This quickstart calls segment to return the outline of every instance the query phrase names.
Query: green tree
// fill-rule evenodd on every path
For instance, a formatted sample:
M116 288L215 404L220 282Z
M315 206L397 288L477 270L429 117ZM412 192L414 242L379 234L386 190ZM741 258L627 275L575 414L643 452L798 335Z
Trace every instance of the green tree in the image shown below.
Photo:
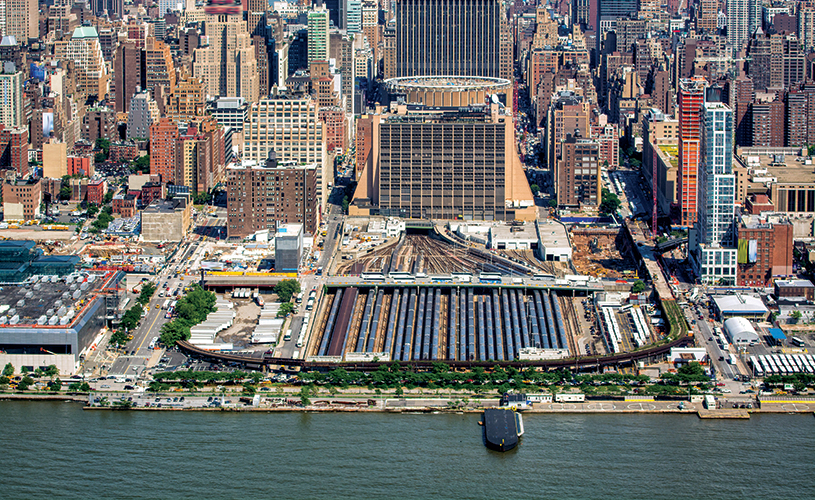
M531 190L533 194L533 195L537 196L540 191L540 189L538 185L534 183L530 185Z
M70 185L70 181L71 177L66 175L61 178L61 185L59 195L59 199L64 200L69 200L72 195L72 189Z
M646 287L645 283L641 280L636 280L632 286L632 292L635 293L639 293L645 290L647 288Z
M794 310L789 315L792 320L797 323L802 317L802 314L800 310Z
M6 376L0 376L0 387L6 388L5 386L9 385L10 383L10 378Z
M126 332L122 328L114 331L112 335L110 340L111 344L115 345L121 348L125 346L129 340ZM130 321L127 322L130 324Z
M150 158L149 154L144 156L141 156L133 161L132 164L134 170L140 171L144 173L149 173Z
M106 192L103 198L103 204L106 205L110 204L113 198L113 192L109 191L107 192Z
M343 213L347 214L350 205L350 201L348 196L347 195L343 197L341 204Z
M285 317L294 312L295 306L290 302L286 302L281 305L279 311L278 309L277 317Z
M311 402L309 398L310 392L309 388L305 386L302 386L299 395L302 406L307 406L311 405Z
M106 159L108 157L110 148L110 140L105 138L100 137L96 139L95 146L100 149L101 149Z
M122 328L126 331L130 331L134 330L137 326L141 318L143 311L141 304L137 304L132 307L126 311L122 318L121 323ZM113 337L111 340L114 341Z
M94 154L94 163L103 163L107 160L107 156L102 152L101 152Z
M170 347L175 345L178 341L190 339L190 327L185 325L182 320L177 319L163 325L161 329L160 340L164 345Z
M137 298L137 302L143 305L147 305L154 294L156 290L155 284L149 282L144 284L141 290L139 297Z
M91 217L95 217L99 212L99 208L96 204L92 203L90 203L86 211L88 216Z
M551 199L550 198L549 203L550 208L557 208L557 200L555 199Z
M60 379L56 378L48 383L47 386L49 391L53 392L57 392L61 390L62 383Z
M59 374L59 370L56 365L52 364L48 365L44 371L44 375L49 377L53 377L58 375Z
M256 391L256 387L250 383L244 383L243 386L243 393L246 394L250 395L254 395Z
M258 384L264 379L264 375L261 373L257 372L253 372L248 375L248 376L252 381L253 384Z
M289 302L295 293L298 293L302 290L298 281L294 279L281 280L274 288L274 291L282 302Z
M18 384L17 388L19 391L23 391L28 390L31 385L33 385L34 381L30 376L24 376Z
M14 367L11 363L7 363L4 368L2 372L3 377L4 376L9 377L13 376L14 372Z
M608 190L604 188L602 191L602 200L599 208L601 213L610 214L616 214L621 205L621 202L617 195Z
M86 392L84 393L90 392L91 388L87 382L74 382L69 385L67 389L71 392Z
M212 200L212 196L211 192L199 192L194 195L194 199L193 203L196 205L201 205L208 204Z

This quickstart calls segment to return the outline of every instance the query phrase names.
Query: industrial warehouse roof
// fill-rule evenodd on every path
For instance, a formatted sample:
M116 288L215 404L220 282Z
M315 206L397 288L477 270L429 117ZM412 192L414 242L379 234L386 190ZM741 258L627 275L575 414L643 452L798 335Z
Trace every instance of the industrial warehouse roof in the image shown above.
M738 344L757 342L759 339L758 335L748 319L741 317L734 317L724 321L724 327L733 343Z
M776 280L775 283L779 288L790 287L796 288L800 287L811 288L815 287L811 281L805 280L797 280L792 279L788 280Z
M714 302L721 313L726 315L731 314L768 314L768 310L760 299L752 296L735 294L736 295L718 296L713 297Z

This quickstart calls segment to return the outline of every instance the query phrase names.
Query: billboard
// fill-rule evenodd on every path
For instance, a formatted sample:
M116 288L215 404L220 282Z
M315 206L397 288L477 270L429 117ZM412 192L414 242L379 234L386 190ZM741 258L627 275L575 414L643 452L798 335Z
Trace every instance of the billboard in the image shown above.
M54 112L43 112L42 116L43 130L43 137L46 138L53 136L54 120Z
M242 4L241 0L207 0L204 10L206 14L215 15L231 15L240 14L242 11Z

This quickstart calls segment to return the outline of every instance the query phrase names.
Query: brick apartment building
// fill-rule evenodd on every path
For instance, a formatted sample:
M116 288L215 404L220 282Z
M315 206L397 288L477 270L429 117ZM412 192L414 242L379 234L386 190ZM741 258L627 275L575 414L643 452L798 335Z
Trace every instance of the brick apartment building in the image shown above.
M738 255L737 286L768 286L775 277L793 276L793 225L788 223L769 223L754 216L743 220L737 227L738 237Z
M242 165L227 168L228 217L227 228L228 237L245 237L262 230L268 230L273 234L279 225L289 223L299 223L304 225L304 230L312 235L316 231L318 218L317 209L317 164L302 166L294 162L277 162L273 151L262 165L252 161L245 161Z
M29 220L34 219L40 216L40 207L43 200L42 193L42 184L41 179L19 179L12 182L4 182L2 192L3 198L4 220Z
M94 179L89 182L87 186L87 201L90 205L92 203L98 206L102 205L107 188L107 182L103 179Z

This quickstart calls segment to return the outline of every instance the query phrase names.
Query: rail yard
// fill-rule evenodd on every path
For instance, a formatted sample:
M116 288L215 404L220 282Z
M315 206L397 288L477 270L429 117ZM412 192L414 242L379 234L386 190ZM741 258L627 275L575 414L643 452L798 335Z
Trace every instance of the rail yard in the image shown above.
M343 262L338 265L335 274L359 274L363 272L379 272L386 273L400 271L413 273L444 274L455 272L477 273L484 271L526 275L542 270L547 272L554 268L551 264L538 261L530 251L519 251L503 255L461 244L453 244L444 241L436 235L414 234L407 234L395 244L383 245L368 252L364 255L352 259L352 262Z
M572 314L571 297L560 297L554 291L534 289L447 285L443 286L380 288L375 286L335 288L326 295L307 356L343 357L351 353L369 353L399 361L426 360L474 361L521 359L533 355L536 349L559 349L564 357L575 351L576 321L566 315Z

